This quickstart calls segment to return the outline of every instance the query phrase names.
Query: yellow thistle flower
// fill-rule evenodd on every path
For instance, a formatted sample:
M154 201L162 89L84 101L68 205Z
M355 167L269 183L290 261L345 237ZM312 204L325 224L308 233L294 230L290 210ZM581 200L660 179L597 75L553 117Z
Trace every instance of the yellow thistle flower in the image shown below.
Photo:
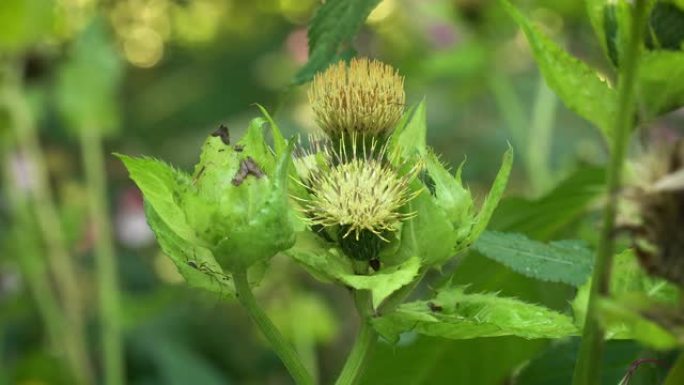
M362 58L351 60L348 66L344 61L331 65L325 72L315 75L309 90L308 96L318 124L330 137L337 137L344 134L357 134L378 137L391 132L403 113L405 101L405 94L403 86L403 79L394 68L379 61Z
M404 175L400 175L387 159L386 147L377 148L377 141L371 141L368 147L356 148L355 142L366 143L366 141L352 140L353 146L349 155L343 141L340 141L340 148L337 152L330 143L318 144L316 151L299 158L296 162L302 183L310 191L310 198L303 199L303 208L312 225L327 227L340 226L342 239L353 233L357 241L364 232L369 232L384 240L387 232L395 231L399 222L412 216L412 214L401 212L400 208L420 192L412 192L409 185L421 168L420 164L416 165Z

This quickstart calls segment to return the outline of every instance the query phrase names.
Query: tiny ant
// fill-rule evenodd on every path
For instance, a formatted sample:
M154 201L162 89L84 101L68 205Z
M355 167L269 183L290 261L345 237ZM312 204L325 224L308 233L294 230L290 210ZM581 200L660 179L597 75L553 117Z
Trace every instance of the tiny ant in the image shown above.
M221 140L224 144L229 145L230 143L230 137L229 132L227 126L221 124L218 129L211 133L212 138L213 137L220 137Z
M236 145L238 144L234 145L234 150L237 152L242 152L244 150L244 146L242 145Z

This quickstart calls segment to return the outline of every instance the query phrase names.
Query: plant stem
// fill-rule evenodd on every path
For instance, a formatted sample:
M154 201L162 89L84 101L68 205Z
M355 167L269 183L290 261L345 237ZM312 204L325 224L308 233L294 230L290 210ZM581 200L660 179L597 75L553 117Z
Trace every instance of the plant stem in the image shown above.
M540 195L548 188L552 181L550 164L551 142L555 113L558 100L554 93L547 85L542 76L540 76L532 114L532 119L527 140L526 155L525 159L528 176L532 186L534 196Z
M279 357L296 383L300 385L311 385L315 383L303 364L297 353L289 343L284 338L256 301L248 282L247 274L246 270L237 270L233 272L233 278L237 296L241 304L245 307L251 318L256 324L269 342L272 348Z
M676 360L671 368L665 381L662 385L676 385L681 384L681 382L684 377L684 352L680 352Z
M354 292L356 308L361 318L361 323L359 332L351 351L339 376L335 384L338 385L351 385L358 384L366 365L367 361L375 347L378 337L370 322L372 314L372 304L370 291L363 290Z
M69 358L77 384L94 384L84 332L83 312L75 265L68 252L61 222L48 184L47 163L40 148L37 130L27 101L22 89L21 74L17 64L6 69L6 81L5 98L12 115L14 136L20 150L26 158L29 169L32 186L29 188L39 229L47 250L50 269L54 277L68 324L63 330L66 351Z
M573 378L573 385L599 385L604 341L604 332L597 320L597 306L601 296L609 295L614 247L613 229L616 217L618 196L621 185L622 172L626 150L633 127L635 108L635 85L646 13L646 0L636 0L633 10L633 21L630 33L630 40L624 52L618 78L618 107L612 134L613 141L611 157L607 172L607 181L608 201L603 213L603 223L594 268L582 342Z
M7 198L14 223L11 231L15 247L11 248L17 252L14 256L18 263L22 274L25 278L38 310L48 335L51 349L59 349L63 339L61 331L66 325L64 315L59 306L58 298L50 287L50 280L46 270L45 262L42 257L40 247L35 238L35 226L27 199L23 196L20 188L12 176L10 160L9 157L3 170L3 179ZM14 144L10 143L6 148L10 148Z
M111 233L110 220L107 207L106 172L101 138L98 130L80 129L80 141L82 156L82 161L85 169L88 192L89 206L95 232L95 255L100 311L101 336L103 347L102 357L104 376L104 385L120 385L124 383L124 375L121 328L120 304L118 282L118 273Z

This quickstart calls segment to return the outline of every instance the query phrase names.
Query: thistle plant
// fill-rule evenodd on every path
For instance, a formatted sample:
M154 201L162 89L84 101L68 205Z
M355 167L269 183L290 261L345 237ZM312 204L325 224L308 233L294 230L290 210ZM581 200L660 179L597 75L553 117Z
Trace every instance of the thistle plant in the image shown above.
M289 341L285 340L260 307L252 292L270 258L281 251L319 280L349 288L362 323L358 335L336 384L357 384L367 360L380 338L394 344L402 333L410 331L447 338L468 338L509 335L531 338L553 338L577 334L577 328L570 317L546 308L490 293L469 293L467 288L446 283L426 300L405 302L430 269L441 269L473 244L484 231L504 191L512 165L512 149L507 151L490 192L479 206L461 180L462 165L452 174L426 144L426 109L424 101L404 112L405 98L403 79L394 68L380 62L363 58L333 64L315 77L309 88L309 99L322 133L310 140L308 147L295 139L286 140L269 114L260 107L264 116L253 120L245 137L233 145L227 129L220 129L208 137L192 176L154 159L120 156L146 198L148 220L164 252L169 256L190 285L238 298L298 384L310 384L315 382ZM274 143L267 146L261 126L269 122Z

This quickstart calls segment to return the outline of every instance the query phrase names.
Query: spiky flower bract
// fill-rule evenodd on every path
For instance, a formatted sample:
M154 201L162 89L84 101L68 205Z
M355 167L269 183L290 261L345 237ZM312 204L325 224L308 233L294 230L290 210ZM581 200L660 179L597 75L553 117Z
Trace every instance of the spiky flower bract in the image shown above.
M295 163L301 163L297 170L307 170L300 174L302 183L310 193L308 198L303 199L303 208L311 224L326 229L333 228L343 249L357 259L370 259L376 256L381 244L372 240L387 241L387 235L397 229L400 222L411 217L411 213L402 212L401 208L418 193L409 187L421 165L416 165L402 175L388 160L386 146L378 147L376 141L371 141L368 147L362 145L368 141L352 139L353 148L347 149L343 141L338 141L339 148L334 148L331 141L319 146L316 151L299 158ZM356 143L361 143L361 147L357 148Z
M332 138L347 134L357 134L375 137L380 137L390 133L403 113L405 101L405 94L403 86L403 79L394 68L379 61L362 58L351 60L349 64L342 61L332 65L328 69L314 77L308 93L309 100L320 128Z

